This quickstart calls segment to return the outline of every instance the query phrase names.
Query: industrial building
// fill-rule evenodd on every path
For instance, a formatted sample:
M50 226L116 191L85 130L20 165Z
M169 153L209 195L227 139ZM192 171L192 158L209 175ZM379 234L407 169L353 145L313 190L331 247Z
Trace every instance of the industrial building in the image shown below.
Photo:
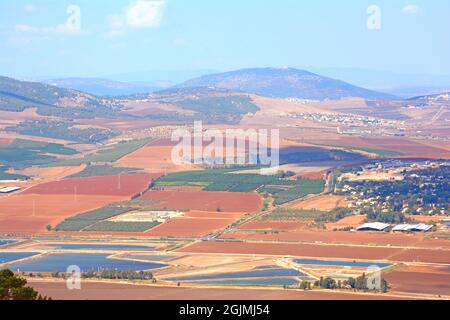
M362 225L355 229L358 231L371 231L382 232L389 228L390 226L390 224L376 222L374 223L367 223Z
M432 230L433 227L434 226L421 223L422 224L401 224L396 226L391 230L394 232L427 232L431 230Z

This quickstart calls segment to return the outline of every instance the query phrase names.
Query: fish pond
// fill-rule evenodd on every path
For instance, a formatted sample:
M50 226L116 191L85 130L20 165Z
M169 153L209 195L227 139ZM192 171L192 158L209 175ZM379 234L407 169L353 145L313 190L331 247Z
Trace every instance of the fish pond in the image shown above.
M262 270L242 272L232 273L214 274L194 276L181 278L172 278L168 280L175 281L187 281L210 280L232 279L247 278L262 278L285 277L289 277L296 276L301 277L306 275L298 270L290 269L270 269L266 270Z
M39 253L31 252L0 252L0 264L2 264L7 263L26 258L31 257L38 254Z
M22 263L15 264L9 267L13 270L18 270L26 272L66 272L69 266L78 266L82 272L109 270L118 270L129 271L127 270L139 271L150 270L160 268L167 266L166 264L153 263L108 259L109 255L103 254L54 254L31 261Z
M299 286L299 280L292 278L271 278L269 279L240 279L218 280L197 281L193 281L190 283L195 284L217 285L244 286Z

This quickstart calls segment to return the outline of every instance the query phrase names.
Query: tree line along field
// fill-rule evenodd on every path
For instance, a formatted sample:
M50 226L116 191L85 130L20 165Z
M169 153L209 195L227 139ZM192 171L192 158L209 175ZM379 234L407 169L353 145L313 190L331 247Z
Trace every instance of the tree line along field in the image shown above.
M250 192L257 191L263 194L268 193L274 197L276 205L280 205L303 197L310 194L317 194L323 192L325 182L319 179L315 180L306 179L300 180L290 180L282 178L281 174L271 176L258 174L240 173L232 169L214 169L216 170L195 171L176 173L162 177L155 182L156 188L160 187L187 186L202 186L204 191L217 192Z

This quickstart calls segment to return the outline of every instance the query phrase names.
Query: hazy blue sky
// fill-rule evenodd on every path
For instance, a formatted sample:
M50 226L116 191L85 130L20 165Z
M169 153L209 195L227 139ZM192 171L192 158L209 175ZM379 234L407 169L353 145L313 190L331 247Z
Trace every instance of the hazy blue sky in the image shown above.
M360 68L408 73L450 74L450 0L316 0L312 1L290 0L116 0L112 1L102 0L0 0L0 74L23 77L84 76L101 76L152 70L228 70L245 67L282 66L341 67ZM367 8L374 3L381 9L381 30L369 30ZM81 9L79 22L76 7L67 12L68 5L76 5ZM67 22L70 15L73 19Z

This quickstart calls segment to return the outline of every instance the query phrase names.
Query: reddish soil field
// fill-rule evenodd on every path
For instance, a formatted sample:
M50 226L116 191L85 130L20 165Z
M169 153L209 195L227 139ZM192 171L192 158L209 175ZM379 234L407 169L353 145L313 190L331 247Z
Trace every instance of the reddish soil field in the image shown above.
M225 229L229 225L236 221L236 219L231 218L176 218L171 220L170 220L165 223L154 228L146 233L146 235L154 237L161 237L165 236L170 237L201 237L220 230Z
M314 291L310 292L289 290L240 289L222 288L201 288L183 287L179 288L109 283L92 282L82 281L82 290L67 290L66 282L36 282L34 280L29 284L42 294L50 297L54 300L360 300L373 300L394 299L386 295L358 295L347 293L340 293L320 292Z
M152 180L156 179L160 175L154 174L123 174L125 175L120 175L100 177L93 177L72 179L68 179L41 184L31 188L25 191L24 194L58 195L98 195L121 196L126 196L130 197L146 190Z
M305 173L301 173L296 176L301 177L307 179L324 179L326 176L328 171L326 169L325 171L315 172Z
M412 293L418 293L450 296L450 266L444 267L418 267L408 266L388 273L383 276L390 283L392 291Z
M349 216L342 219L336 222L332 223L327 223L326 226L328 230L341 229L341 228L352 227L354 228L359 226L363 224L366 218L366 215L352 215L354 216Z
M322 195L324 196L319 196L304 200L296 203L289 206L289 208L303 209L310 210L312 209L326 211L330 211L338 207L347 207L350 202L345 200L345 196L329 195Z
M31 195L20 194L12 196L0 198L0 233L27 234L45 232L47 225L55 226L66 218L88 211L102 207L110 203L125 200L125 197L109 196L92 196L80 195L76 196L70 195Z
M145 169L148 172L163 172L163 173L184 171L196 169L194 165L189 164L177 165L172 160L172 153L173 147L177 144L167 140L158 140L147 145L127 155L118 161L119 166Z
M409 247L430 248L437 248L441 247L450 249L450 241L444 240L425 240L422 234L413 235L403 234L375 233L333 232L335 231L309 230L300 228L296 229L289 230L277 229L277 230L286 232L266 234L261 233L237 232L231 233L224 236L229 239L235 239L253 241L270 241L293 242L320 242L333 244L364 245L375 245L384 246L389 245ZM242 225L242 229L248 229L247 225Z
M234 213L230 212L214 212L194 211L188 211L184 216L184 217L193 218L211 218L232 219L240 219L245 213L238 212Z
M246 212L248 213L258 211L262 206L262 201L258 194L254 193L242 193L220 192L187 192L165 191L157 191L151 190L143 195L141 199L154 200L160 201L151 207L161 209L165 208L184 211L193 210L215 212L219 207L222 212Z
M283 256L288 255L302 257L335 258L363 260L387 260L407 262L410 261L417 261L433 263L448 263L450 260L450 251L439 250L411 249L383 248L379 247L365 247L321 245L295 244L254 243L236 243L214 242L199 242L183 248L177 251L183 252L198 253L249 254Z

